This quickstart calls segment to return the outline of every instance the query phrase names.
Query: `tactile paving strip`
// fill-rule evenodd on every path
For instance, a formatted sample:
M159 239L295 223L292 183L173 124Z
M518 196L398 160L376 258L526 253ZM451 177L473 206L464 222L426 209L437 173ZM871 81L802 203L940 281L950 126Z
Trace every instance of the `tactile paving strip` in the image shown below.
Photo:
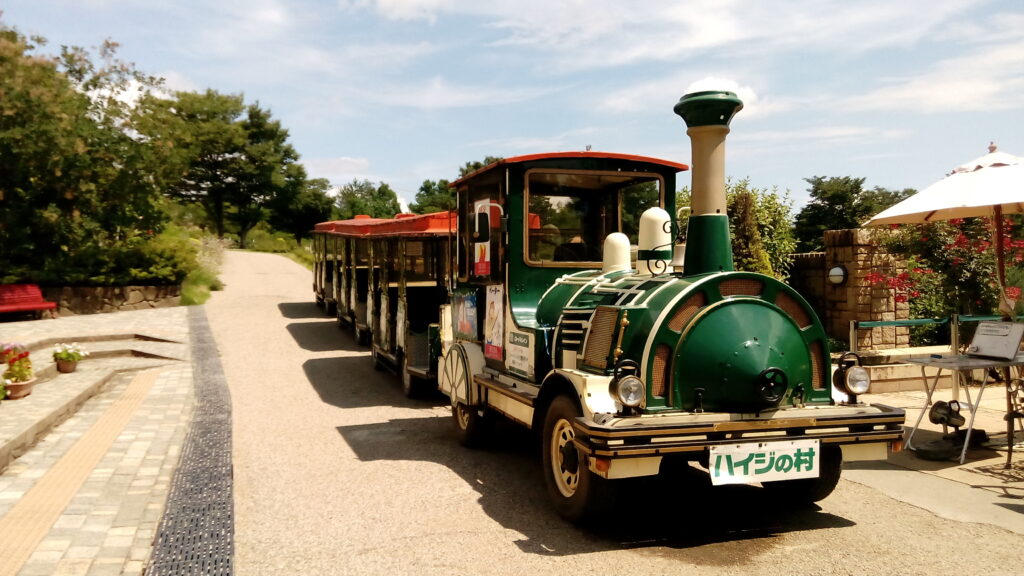
M146 574L152 576L190 574L219 575L233 575L233 495L231 449L231 402L226 380L218 358L216 345L203 308L195 306L189 308L192 345L193 378L195 389L195 408L191 428L185 441L180 460L170 487L167 504L155 538L154 547Z

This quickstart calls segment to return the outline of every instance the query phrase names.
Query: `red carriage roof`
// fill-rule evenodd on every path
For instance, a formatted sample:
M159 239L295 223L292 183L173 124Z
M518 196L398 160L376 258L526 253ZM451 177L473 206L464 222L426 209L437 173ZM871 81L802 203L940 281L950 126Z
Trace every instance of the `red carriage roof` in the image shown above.
M423 236L446 235L456 230L456 212L438 212L423 215L407 214L399 214L392 218L376 218L365 216L357 216L353 219L324 222L315 225L314 231L350 236Z

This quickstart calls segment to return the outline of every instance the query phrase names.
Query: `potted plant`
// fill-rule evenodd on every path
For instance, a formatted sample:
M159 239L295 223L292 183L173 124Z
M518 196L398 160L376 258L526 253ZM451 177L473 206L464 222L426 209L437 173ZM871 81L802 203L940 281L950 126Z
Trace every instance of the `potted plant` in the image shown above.
M35 382L29 351L24 345L13 343L0 344L0 361L7 366L2 375L7 398L16 399L26 396L31 393L31 389Z
M61 343L55 346L53 352L53 357L59 373L70 373L75 371L78 362L85 357L88 356L88 352L84 350L76 343L69 344Z

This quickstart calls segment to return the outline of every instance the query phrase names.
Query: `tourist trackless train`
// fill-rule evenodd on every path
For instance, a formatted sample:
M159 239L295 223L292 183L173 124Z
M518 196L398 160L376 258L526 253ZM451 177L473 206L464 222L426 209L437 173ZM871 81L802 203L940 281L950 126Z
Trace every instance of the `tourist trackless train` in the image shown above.
M838 482L842 461L883 459L902 446L903 410L857 402L870 384L865 370L847 361L833 374L826 334L814 311L798 293L773 277L733 270L725 196L724 151L730 120L743 105L732 92L703 92L685 95L674 109L686 122L693 147L692 197L684 243L673 218L677 174L688 169L684 164L645 157L589 151L530 155L503 159L456 181L457 212L324 222L316 226L314 288L318 300L372 349L374 361L398 371L408 395L434 383L450 398L456 430L464 445L480 444L490 419L499 414L539 433L547 488L557 512L572 521L593 520L615 494L620 479L658 474L666 462L691 462L707 470L714 485L758 482L797 504L826 498ZM832 399L833 384L849 396L842 403Z

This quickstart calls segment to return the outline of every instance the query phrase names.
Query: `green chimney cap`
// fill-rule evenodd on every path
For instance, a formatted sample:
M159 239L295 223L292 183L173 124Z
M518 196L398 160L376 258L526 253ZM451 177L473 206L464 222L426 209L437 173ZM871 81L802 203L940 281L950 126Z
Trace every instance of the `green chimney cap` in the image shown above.
M674 107L675 113L682 117L689 127L716 125L728 125L735 113L742 109L743 103L734 93L725 91L703 91L684 95Z

